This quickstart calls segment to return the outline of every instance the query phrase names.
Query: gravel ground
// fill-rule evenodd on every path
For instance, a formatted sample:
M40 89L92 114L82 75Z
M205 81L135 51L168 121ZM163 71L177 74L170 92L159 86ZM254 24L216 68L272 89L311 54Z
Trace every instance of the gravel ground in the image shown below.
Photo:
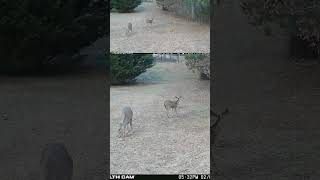
M160 174L195 173L197 174L210 173L210 147L209 110L210 106L209 81L200 81L198 75L193 73L187 69L184 63L158 63L148 71L145 77L140 77L140 82L149 80L143 79L152 74L157 74L164 78L157 82L127 86L113 86L110 91L111 95L111 108L110 163L110 173ZM119 123L122 121L121 110L124 105L131 106L134 114L133 127L133 132L129 136L124 139L117 137ZM173 99L174 96L181 96L183 97L177 110L179 114L171 113L171 118L167 118L163 103L165 99Z
M118 53L210 53L210 29L209 25L205 25L189 21L179 17L176 17L168 13L163 11L152 2L144 2L132 13L111 13L110 18L110 44L111 52ZM126 29L129 22L131 22L133 26L133 32L126 36ZM152 25L146 23L146 17L154 17L154 21Z

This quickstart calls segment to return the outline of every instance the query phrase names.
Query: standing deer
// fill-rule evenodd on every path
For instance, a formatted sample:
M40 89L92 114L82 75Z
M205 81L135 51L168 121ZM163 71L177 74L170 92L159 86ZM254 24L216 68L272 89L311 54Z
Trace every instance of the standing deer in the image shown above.
M41 157L40 164L42 169L41 174L42 177L41 180L72 180L73 172L73 161L66 148L64 144L60 143L52 143L54 144L49 144L43 149Z
M129 33L132 33L132 24L133 23L129 22L127 27L126 34L128 37Z
M152 27L153 19L154 18L147 18L146 21L146 23L151 25Z
M127 106L123 108L122 112L124 116L123 122L119 124L121 125L120 126L118 130L119 136L120 137L125 137L125 130L128 129L128 125L130 124L130 130L132 130L132 123L133 113L131 108Z
M168 112L170 109L175 110L176 114L177 114L176 108L177 108L179 102L182 97L181 96L179 97L175 96L175 98L178 100L174 101L168 100L164 101L164 106L167 112L167 116L169 119L169 115Z

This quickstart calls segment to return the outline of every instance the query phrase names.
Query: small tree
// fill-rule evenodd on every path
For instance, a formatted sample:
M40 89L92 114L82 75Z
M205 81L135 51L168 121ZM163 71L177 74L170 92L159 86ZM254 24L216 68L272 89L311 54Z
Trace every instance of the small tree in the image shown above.
M145 72L149 68L153 66L153 58L151 54L111 54L110 56L111 82L113 84L124 84L134 82L136 77Z
M114 8L118 10L120 12L130 12L136 8L136 7L140 5L142 1L140 0L111 0L111 4L112 8Z
M186 63L187 67L194 72L196 69L200 74L200 78L202 79L206 79L206 80L210 79L210 58L209 54L187 54L186 56L185 54Z

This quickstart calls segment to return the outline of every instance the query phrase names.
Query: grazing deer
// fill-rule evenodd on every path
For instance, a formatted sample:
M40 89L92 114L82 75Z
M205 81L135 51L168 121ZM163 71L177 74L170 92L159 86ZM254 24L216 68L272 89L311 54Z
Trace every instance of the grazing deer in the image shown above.
M123 108L122 112L124 116L123 122L119 124L121 125L120 126L118 130L119 136L120 137L125 137L125 130L128 129L128 125L130 124L130 130L132 130L132 125L133 113L131 108L127 106Z
M41 157L40 164L42 169L41 176L42 176L41 180L72 180L73 172L73 161L66 148L63 143L52 143L54 144L49 144L43 149Z
M169 119L169 115L168 112L170 109L175 110L176 114L177 114L176 108L177 108L179 102L182 97L181 96L179 97L175 96L175 98L178 100L174 101L168 100L164 101L164 106L167 112L167 116Z

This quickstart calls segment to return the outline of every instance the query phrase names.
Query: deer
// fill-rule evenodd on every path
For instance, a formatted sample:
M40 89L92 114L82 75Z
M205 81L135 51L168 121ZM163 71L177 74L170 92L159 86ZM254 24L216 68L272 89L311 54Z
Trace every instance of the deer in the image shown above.
M128 129L128 125L130 125L130 130L131 132L133 128L132 125L133 113L131 108L129 106L125 106L122 110L122 114L124 115L124 118L122 123L120 123L120 126L118 130L119 136L119 137L123 137L124 138L126 134L125 135L125 130ZM129 132L128 130L127 134Z
M132 25L132 24L133 23L129 22L127 27L126 34L128 37L129 33L132 33L132 28L133 30Z
M211 151L210 160L211 158L211 163L214 164L214 168L218 171L218 170L215 163L214 158L214 151L215 149L217 136L218 136L221 129L220 124L221 120L223 119L225 115L229 113L229 109L227 107L223 112L217 113L212 109L210 111L210 117L216 117L216 121L214 123L210 123L210 132L212 133L212 137L210 139L210 146L212 147Z
M153 18L147 18L146 21L146 23L152 25L153 21Z
M177 114L176 108L177 108L179 102L182 97L182 96L177 97L177 96L174 97L178 100L173 101L169 100L165 100L164 102L164 106L167 112L167 116L169 119L169 115L168 112L170 109L175 110L176 114Z
M42 167L41 176L41 180L72 180L73 172L73 161L64 144L60 143L51 143L53 144L48 144L42 151L40 163L41 169Z

